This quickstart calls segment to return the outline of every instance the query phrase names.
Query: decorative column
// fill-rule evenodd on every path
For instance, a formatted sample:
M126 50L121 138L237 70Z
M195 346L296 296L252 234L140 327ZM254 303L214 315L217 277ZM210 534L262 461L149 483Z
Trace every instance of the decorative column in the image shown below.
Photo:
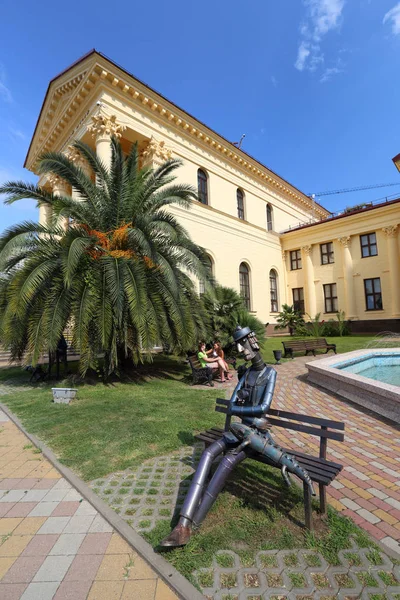
M305 268L305 278L307 285L308 307L308 312L311 318L315 317L316 311L316 300L314 280L314 270L312 260L312 245L307 245L302 247L303 256L303 260Z
M111 165L111 137L121 138L123 132L126 128L124 125L118 124L116 115L106 115L100 114L92 117L92 123L88 126L88 130L95 139L96 145L96 152L98 157L106 166L109 170Z
M51 221L52 209L50 205L40 204L39 207L39 215L38 220L39 224L43 226L47 226ZM48 178L44 175L43 175L38 182L38 187L45 189L48 182Z
M73 146L68 146L65 154L70 161L74 163L75 166L83 170L86 175L90 176L90 166L77 149ZM75 199L80 199L80 196L76 188L72 187L71 197Z
M51 175L48 177L48 181L51 186L53 190L53 194L57 196L68 196L70 195L69 191L69 187L67 183L60 177L56 175ZM67 230L69 225L68 219L63 217L61 221L61 224L64 229Z
M353 319L357 318L357 313L355 300L356 300L354 287L353 270L353 263L350 248L350 243L351 239L350 236L345 236L338 239L342 246L343 268L345 295L346 304L345 311L347 319Z
M392 317L399 318L400 316L400 274L399 253L398 238L397 233L398 229L398 225L383 227L383 231L386 235L387 240L388 258L390 275L392 306Z

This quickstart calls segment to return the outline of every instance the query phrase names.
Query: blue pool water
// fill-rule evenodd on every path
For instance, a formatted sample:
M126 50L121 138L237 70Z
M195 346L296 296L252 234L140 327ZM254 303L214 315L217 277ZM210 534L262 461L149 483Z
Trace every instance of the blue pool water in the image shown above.
M346 372L362 376L396 386L400 386L400 353L381 354L371 352L371 354L366 355L340 363L336 364L335 367Z

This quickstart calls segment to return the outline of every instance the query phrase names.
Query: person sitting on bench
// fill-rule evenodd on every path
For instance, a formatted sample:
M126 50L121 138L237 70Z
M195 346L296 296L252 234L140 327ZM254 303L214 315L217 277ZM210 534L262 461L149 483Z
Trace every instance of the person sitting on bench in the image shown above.
M242 422L235 422L231 424L229 432L224 433L222 438L212 443L203 453L180 513L179 521L171 533L160 542L161 547L168 548L182 546L189 542L194 526L200 526L223 488L228 477L235 467L252 454L257 453L266 458L273 465L281 468L282 475L286 483L290 484L288 473L294 473L309 487L311 494L315 495L310 477L307 471L300 466L293 456L286 452L276 444L267 429L268 424L267 415L271 405L276 381L276 371L264 363L255 334L247 327L242 328L238 325L233 335L238 351L244 355L245 362L251 360L251 367L242 369L242 374L230 400L229 414L239 417ZM209 484L208 479L212 464L218 456L222 458Z
M211 358L207 356L206 347L204 342L200 342L198 347L199 349L198 358L202 367L208 367L212 369L218 369L219 371L221 382L223 383L226 381L225 376L225 362L219 356Z

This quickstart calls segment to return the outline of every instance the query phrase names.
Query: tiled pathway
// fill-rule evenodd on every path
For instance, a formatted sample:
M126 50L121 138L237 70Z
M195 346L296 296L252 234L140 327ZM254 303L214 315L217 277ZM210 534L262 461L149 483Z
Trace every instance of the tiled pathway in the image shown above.
M151 568L112 528L100 515L59 473L30 443L24 434L0 410L0 600L177 600L176 596Z
M400 427L386 423L371 415L363 412L335 395L307 383L305 363L320 358L299 357L276 367L278 376L273 408L333 419L345 422L345 441L342 443L328 440L328 457L343 464L344 468L338 478L328 489L329 503L341 513L350 517L358 524L386 546L400 553ZM289 447L295 445L313 453L318 451L319 440L311 436L275 428L271 431L278 442Z

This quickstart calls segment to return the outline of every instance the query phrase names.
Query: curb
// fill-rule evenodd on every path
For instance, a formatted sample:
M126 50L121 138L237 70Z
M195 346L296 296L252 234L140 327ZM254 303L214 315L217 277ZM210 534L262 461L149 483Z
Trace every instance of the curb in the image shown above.
M95 507L101 515L133 548L154 570L171 589L183 600L204 600L204 596L184 577L169 563L161 556L155 553L151 545L147 542L107 505L78 477L67 467L61 464L51 450L35 436L26 431L20 420L1 402L0 408L10 419L28 438L34 445L41 449L43 455L82 496Z

